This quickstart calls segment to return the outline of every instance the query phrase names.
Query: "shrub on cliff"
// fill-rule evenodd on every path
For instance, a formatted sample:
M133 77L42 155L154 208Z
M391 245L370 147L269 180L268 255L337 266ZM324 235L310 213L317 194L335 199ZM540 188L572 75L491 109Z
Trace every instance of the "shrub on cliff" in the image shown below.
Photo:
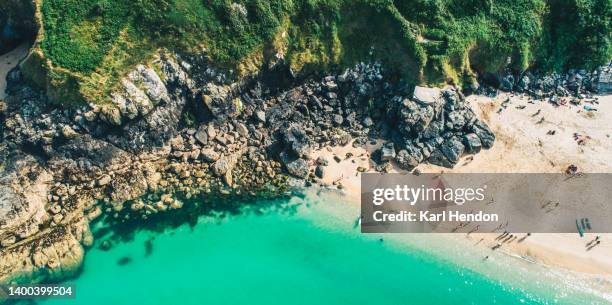
M37 0L40 4L44 29L40 42L41 53L53 63L52 69L61 69L63 73L71 74L81 96L87 101L102 102L121 77L138 62L145 62L160 48L167 48L182 53L202 54L202 49L213 63L246 73L267 60L284 60L294 70L318 70L346 66L365 59L383 60L402 77L412 83L460 83L474 78L474 71L495 72L506 66L507 58L511 58L511 67L518 71L534 65L549 70L571 67L593 67L610 60L610 0L307 0L92 0Z

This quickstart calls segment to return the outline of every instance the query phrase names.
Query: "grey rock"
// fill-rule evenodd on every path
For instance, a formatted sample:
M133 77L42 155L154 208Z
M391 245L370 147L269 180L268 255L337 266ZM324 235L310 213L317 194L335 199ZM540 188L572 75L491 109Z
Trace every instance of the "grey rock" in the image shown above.
M448 118L447 122L447 126L451 129L456 130L461 130L465 125L466 124L465 115L463 111L455 111L448 114L447 118Z
M199 142L203 145L207 145L208 143L208 136L207 131L206 133L207 128L205 125L201 125L198 129L194 136L198 142Z
M112 125L119 126L122 124L122 117L120 111L117 107L110 105L103 108L102 108L101 112L101 116L103 120L107 123Z
M488 149L492 147L494 143L495 139L494 133L489 129L490 128L480 121L477 121L472 127L473 132L480 138L482 145L483 148Z
M308 165L305 160L299 158L295 160L285 164L287 170L290 174L299 178L305 178L308 176L309 172Z
M322 165L318 165L315 169L315 175L319 178L323 179L325 176L326 171L324 166Z
M103 176L97 180L96 184L99 186L103 186L108 185L111 181L111 177L109 175L105 175Z
M446 158L453 164L455 164L463 154L465 147L457 137L453 137L453 138L446 140L442 145L440 149Z
M463 136L463 142L465 146L466 150L467 153L474 154L475 154L481 151L482 145L480 138L474 133L470 133Z
M220 159L220 154L213 149L211 148L203 148L200 155L202 158L203 159L208 162L214 162Z
M611 65L600 67L596 74L595 80L592 85L595 91L600 94L604 94L612 92L612 63Z
M410 151L408 150L401 150L397 153L396 160L397 164L404 170L411 170L417 166L422 161L423 157L421 153L418 149L414 148L415 149Z
M381 160L384 161L390 161L395 159L396 155L394 144L391 142L389 142L384 144L381 148Z
M510 73L503 78L502 79L500 85L500 89L508 92L512 91L514 87L514 78Z
M432 164L449 168L452 168L454 165L454 163L450 162L446 156L442 153L441 149L439 149L432 151L431 154L427 160L428 163Z
M146 94L153 103L153 104L157 104L163 101L165 102L169 100L167 89L159 76L153 69L144 67L143 65L138 65L136 69L139 74L135 77L141 82L143 87Z
M433 105L439 101L441 97L441 90L437 88L431 88L416 86L413 95L413 99L419 103L426 106Z
M154 105L144 92L140 89L131 81L127 79L122 79L121 83L124 89L123 96L125 97L126 103L134 105L140 114L144 116L150 112L154 109Z
M263 111L256 111L255 113L257 120L259 120L261 122L265 123L266 121L266 113Z
M431 139L437 137L443 132L444 128L441 121L435 121L433 122L432 122L424 129L422 133L422 137L426 139Z
M295 154L300 157L305 157L309 155L310 151L309 139L307 135L303 129L295 125L291 125L290 127L282 132L282 138L286 148Z
M398 118L399 122L398 126L401 132L405 135L414 135L424 130L431 122L434 118L435 115L433 106L424 106L408 99L404 99L400 107Z
M209 124L206 129L207 135L208 133L209 140L214 140L217 134L217 132L215 128L212 124Z
M343 117L340 115L337 114L333 116L333 120L334 124L338 125L336 126L342 125L342 124L344 121Z
M244 137L248 137L249 136L249 132L246 126L242 123L238 123L235 125L237 133L240 135Z

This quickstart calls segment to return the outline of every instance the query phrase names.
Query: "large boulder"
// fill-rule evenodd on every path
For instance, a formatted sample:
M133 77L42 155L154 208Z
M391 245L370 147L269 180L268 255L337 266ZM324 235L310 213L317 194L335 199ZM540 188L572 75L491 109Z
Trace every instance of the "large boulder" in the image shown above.
M437 88L431 88L416 86L413 95L413 100L425 106L432 106L437 103L438 103L441 97L441 90Z
M423 105L408 99L404 99L400 106L399 113L397 114L399 131L406 136L413 136L423 131L430 123L434 118L434 107L430 105Z
M286 129L281 131L281 136L285 149L298 157L307 157L310 153L310 143L308 136L304 130L296 125L292 125Z
M461 142L457 136L452 138L448 139L436 150L432 152L428 160L429 163L449 168L452 168L456 164L463 153L465 149L465 147Z
M449 139L444 142L440 149L450 162L454 164L458 162L459 158L464 154L465 147L457 136Z
M215 118L222 120L229 118L233 118L239 115L243 107L242 100L239 98L232 98L231 94L231 90L229 86L216 85L212 83L207 83L204 89L201 98L203 104Z
M286 167L288 172L292 175L299 178L304 178L308 177L309 173L309 169L308 165L306 161L300 158L298 158L285 164Z
M482 147L482 143L479 137L474 133L470 133L463 136L463 145L464 143L466 149L466 153L473 154L479 153Z
M494 143L495 139L495 135L494 134L487 125L480 121L477 121L472 127L472 131L480 138L482 145L483 148L488 149L492 147Z
M398 152L396 157L396 161L400 168L407 170L411 170L420 164L423 160L423 156L420 150L412 144L408 144L406 147Z

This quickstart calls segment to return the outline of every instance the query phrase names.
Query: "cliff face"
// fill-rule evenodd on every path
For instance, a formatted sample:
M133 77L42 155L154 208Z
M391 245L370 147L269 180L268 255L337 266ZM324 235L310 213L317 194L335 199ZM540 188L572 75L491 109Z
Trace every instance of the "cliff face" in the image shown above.
M288 0L260 1L250 0L228 1L149 1L89 0L85 1L37 0L38 23L41 28L34 50L22 68L26 78L44 88L52 99L64 105L87 103L105 104L122 85L121 80L138 65L151 66L151 61L159 48L182 54L205 57L216 66L232 72L227 76L234 79L255 74L277 64L286 65L296 77L331 69L347 68L365 59L381 61L408 83L434 85L452 84L467 87L475 81L476 74L498 73L507 68L517 74L532 66L548 71L583 67L590 71L612 59L609 33L612 8L607 0L569 1L542 0L500 1L476 0L467 1L449 0L379 1L369 0L347 1L340 0L322 1Z

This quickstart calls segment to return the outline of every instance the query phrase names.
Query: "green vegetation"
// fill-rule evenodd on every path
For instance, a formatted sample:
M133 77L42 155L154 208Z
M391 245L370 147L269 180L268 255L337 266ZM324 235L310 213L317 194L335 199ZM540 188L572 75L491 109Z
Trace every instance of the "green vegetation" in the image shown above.
M459 85L474 78L474 71L498 71L511 57L511 67L518 71L534 65L547 70L558 70L573 67L593 68L611 59L610 34L611 0L277 0L38 0L43 29L39 36L40 60L32 60L34 68L43 66L46 76L34 75L30 78L53 92L52 96L60 100L105 102L120 78L137 63L146 63L162 48L181 53L205 53L215 64L233 69L240 74L254 73L264 63L282 58L296 71L316 71L343 67L371 58L384 61L404 78L413 83L454 83ZM49 66L42 58L51 60Z

